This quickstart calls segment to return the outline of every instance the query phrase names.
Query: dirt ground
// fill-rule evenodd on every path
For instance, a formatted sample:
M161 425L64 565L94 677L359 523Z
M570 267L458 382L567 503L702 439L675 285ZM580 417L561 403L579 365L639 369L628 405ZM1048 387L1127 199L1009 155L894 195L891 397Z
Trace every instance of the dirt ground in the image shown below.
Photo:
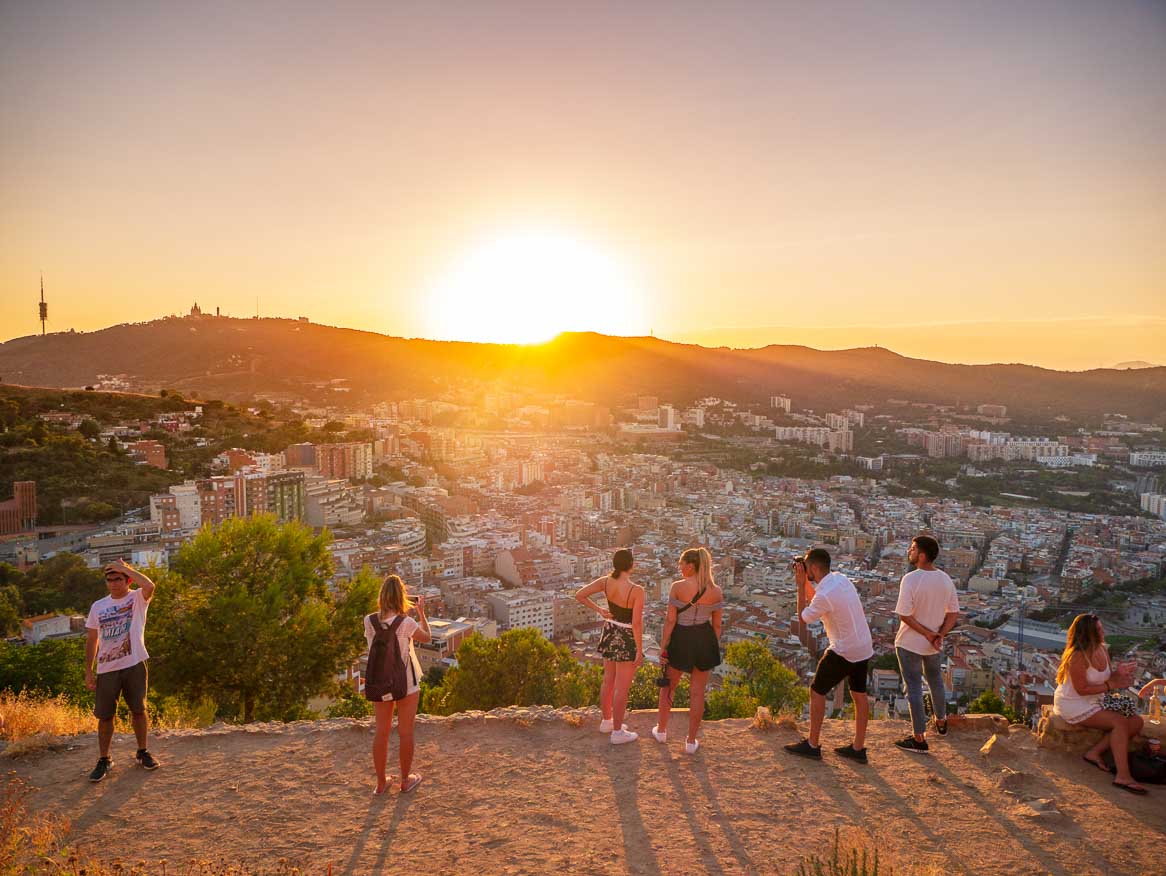
M150 774L133 765L133 738L115 739L113 775L95 786L85 779L97 756L93 737L70 739L68 748L0 761L33 784L32 806L68 817L71 841L98 858L134 861L209 859L271 864L283 856L316 873L377 873L404 867L435 873L737 874L794 872L802 855L827 852L837 825L847 838L863 838L900 872L1006 874L1166 873L1166 785L1142 799L1110 786L1110 777L1074 757L1037 750L1029 733L1013 734L986 756L979 751L988 734L981 731L932 738L932 755L910 755L891 746L907 729L901 722L872 722L867 767L837 758L829 748L848 742L850 724L827 722L821 764L795 758L780 747L796 737L791 729L758 730L747 719L705 723L699 753L684 754L683 712L674 714L667 746L650 738L651 713L628 717L640 741L616 747L597 731L596 722L486 717L429 720L418 726L415 770L425 777L415 794L373 797L369 722L334 721L170 732L150 745L163 767ZM389 764L396 771L395 734Z

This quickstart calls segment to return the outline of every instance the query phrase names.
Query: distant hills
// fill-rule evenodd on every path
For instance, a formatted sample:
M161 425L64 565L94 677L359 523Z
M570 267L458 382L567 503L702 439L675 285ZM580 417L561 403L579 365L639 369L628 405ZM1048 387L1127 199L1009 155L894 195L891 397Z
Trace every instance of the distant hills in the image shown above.
M32 385L79 388L95 382L99 374L126 374L141 388L168 388L204 396L244 400L257 394L288 393L360 402L409 394L431 397L465 381L475 381L484 389L509 386L615 404L636 393L651 394L680 403L710 395L743 401L759 401L777 393L792 396L795 406L824 410L894 399L970 405L990 403L1008 405L1010 416L1045 419L1060 414L1091 418L1111 411L1137 418L1166 420L1166 367L1060 372L1024 365L954 365L907 358L880 347L822 352L805 346L774 346L745 350L679 344L649 337L627 338L585 333L565 333L548 344L529 346L463 343L407 339L292 320L189 317L120 325L94 332L22 337L0 344L0 381ZM349 390L341 396L322 385L333 379Z

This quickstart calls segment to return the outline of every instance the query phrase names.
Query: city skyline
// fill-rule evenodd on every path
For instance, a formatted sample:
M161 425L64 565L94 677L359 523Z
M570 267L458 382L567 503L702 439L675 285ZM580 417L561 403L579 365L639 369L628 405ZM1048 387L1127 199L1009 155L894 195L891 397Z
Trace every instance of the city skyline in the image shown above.
M1023 362L1072 371L1142 359L1158 365L1166 342L1166 197L1166 10L1151 3L946 6L902 1L889 9L744 3L712 9L595 4L551 12L518 2L442 8L345 4L338 12L305 5L203 6L197 11L129 6L99 10L71 2L0 11L0 241L0 341L39 332L34 303L43 269L51 330L87 330L185 312L193 301L239 316L278 315L408 337L536 342L560 331L591 330L742 347L791 342L824 349L880 345L909 356L953 362Z

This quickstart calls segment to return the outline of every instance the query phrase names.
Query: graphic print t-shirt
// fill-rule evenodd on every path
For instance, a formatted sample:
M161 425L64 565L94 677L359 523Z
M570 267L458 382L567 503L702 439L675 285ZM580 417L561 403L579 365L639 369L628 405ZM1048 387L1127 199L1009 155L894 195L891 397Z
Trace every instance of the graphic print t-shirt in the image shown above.
M86 628L99 631L98 641L97 674L129 668L148 659L144 638L144 629L148 605L140 589L134 589L125 597L117 601L108 595L92 604L86 623Z

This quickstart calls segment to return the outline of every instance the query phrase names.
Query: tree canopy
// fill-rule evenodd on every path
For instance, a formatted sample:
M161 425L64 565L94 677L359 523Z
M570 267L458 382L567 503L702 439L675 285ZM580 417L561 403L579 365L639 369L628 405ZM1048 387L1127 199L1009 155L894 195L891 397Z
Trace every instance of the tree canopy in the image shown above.
M152 675L160 689L195 700L210 696L218 705L221 715L249 722L257 718L282 719L301 714L309 698L328 688L334 676L364 650L361 618L372 607L379 584L372 573L363 572L331 594L326 583L333 572L327 534L314 535L309 527L296 522L280 524L271 516L230 519L218 527L204 529L173 558L170 572L163 574L150 611Z

